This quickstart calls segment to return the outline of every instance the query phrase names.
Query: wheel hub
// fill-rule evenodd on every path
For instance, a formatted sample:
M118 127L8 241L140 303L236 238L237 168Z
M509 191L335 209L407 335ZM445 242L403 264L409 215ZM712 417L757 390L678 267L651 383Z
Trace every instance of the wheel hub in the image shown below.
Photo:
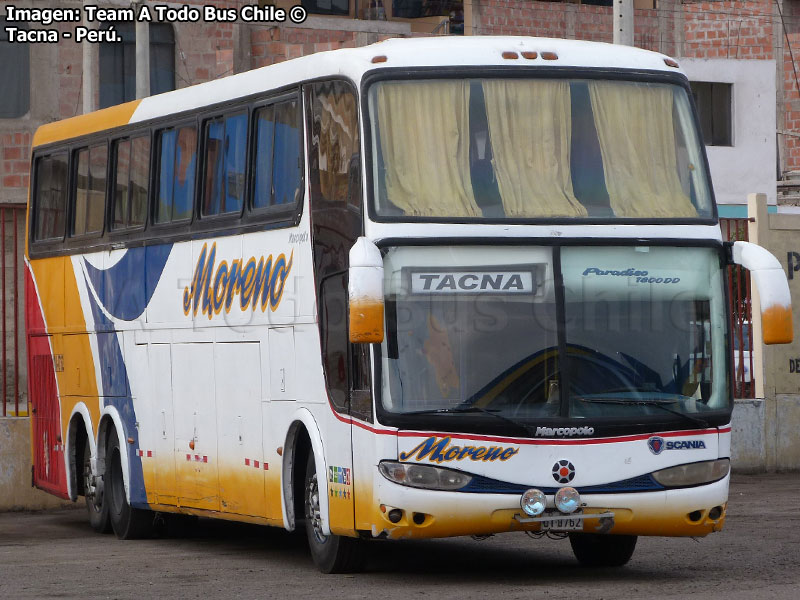
M310 520L315 538L320 543L325 543L328 537L323 533L319 497L319 487L316 472L310 479L308 484L306 510L306 518Z
M84 481L83 479L85 497L90 500L95 509L99 511L102 506L103 496L103 481L102 477L96 477L93 473L91 467L91 461L87 460L84 465Z

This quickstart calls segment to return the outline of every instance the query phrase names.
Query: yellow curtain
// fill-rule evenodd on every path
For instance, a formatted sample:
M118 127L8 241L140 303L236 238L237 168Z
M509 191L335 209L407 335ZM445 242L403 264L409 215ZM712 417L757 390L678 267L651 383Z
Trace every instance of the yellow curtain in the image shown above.
M409 216L446 217L479 217L482 213L476 204L470 178L468 110L469 106L469 84L465 81L383 83L377 89L377 103L380 143L385 169L385 185L388 199Z
M597 81L588 83L593 113L603 161L607 189L612 209L617 217L697 217L697 211L682 188L677 167L675 136L673 126L673 94L669 86Z
M555 80L487 80L482 83L485 100L493 157L493 165L505 213L512 217L586 216L587 212L574 196L570 171L571 110L569 82Z

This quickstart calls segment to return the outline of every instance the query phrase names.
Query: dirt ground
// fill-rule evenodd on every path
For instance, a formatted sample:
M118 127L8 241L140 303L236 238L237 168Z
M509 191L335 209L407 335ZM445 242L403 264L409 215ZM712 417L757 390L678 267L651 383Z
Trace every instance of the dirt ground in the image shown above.
M496 599L625 598L773 599L800 599L800 474L776 474L733 477L726 530L703 539L641 538L631 563L622 569L581 569L573 558L568 541L534 540L520 533L495 536L482 542L467 538L425 541L373 542L366 571L357 575L322 575L316 571L308 555L303 536L275 529L201 519L191 533L143 541L119 541L112 535L97 535L90 530L82 510L0 514L0 598L262 598L348 598L391 599L491 597Z

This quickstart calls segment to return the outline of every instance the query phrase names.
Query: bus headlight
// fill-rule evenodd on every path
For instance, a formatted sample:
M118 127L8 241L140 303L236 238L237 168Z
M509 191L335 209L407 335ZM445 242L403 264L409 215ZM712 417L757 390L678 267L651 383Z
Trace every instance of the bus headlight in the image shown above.
M666 487L684 487L709 483L720 480L728 474L731 462L727 459L690 463L660 470L652 473L653 478L660 484Z
M472 480L471 476L461 472L428 465L412 464L390 461L382 461L378 467L380 472L388 480L398 484L416 488L451 491L463 488Z

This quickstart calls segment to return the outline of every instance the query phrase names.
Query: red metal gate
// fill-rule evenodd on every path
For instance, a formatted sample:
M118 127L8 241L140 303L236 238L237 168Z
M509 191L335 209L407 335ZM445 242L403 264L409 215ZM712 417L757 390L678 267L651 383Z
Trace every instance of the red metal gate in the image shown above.
M2 303L0 322L1 335L0 350L2 362L0 366L0 383L2 387L2 416L27 416L27 385L25 379L25 343L24 328L20 306L23 288L23 272L22 259L24 252L25 205L7 205L0 205L0 272Z
M733 265L728 268L728 289L730 305L730 329L733 341L733 389L735 398L755 398L755 391L752 348L753 350L751 300L751 285L749 273L740 265ZM723 238L727 241L748 241L748 218L740 219L720 219Z

